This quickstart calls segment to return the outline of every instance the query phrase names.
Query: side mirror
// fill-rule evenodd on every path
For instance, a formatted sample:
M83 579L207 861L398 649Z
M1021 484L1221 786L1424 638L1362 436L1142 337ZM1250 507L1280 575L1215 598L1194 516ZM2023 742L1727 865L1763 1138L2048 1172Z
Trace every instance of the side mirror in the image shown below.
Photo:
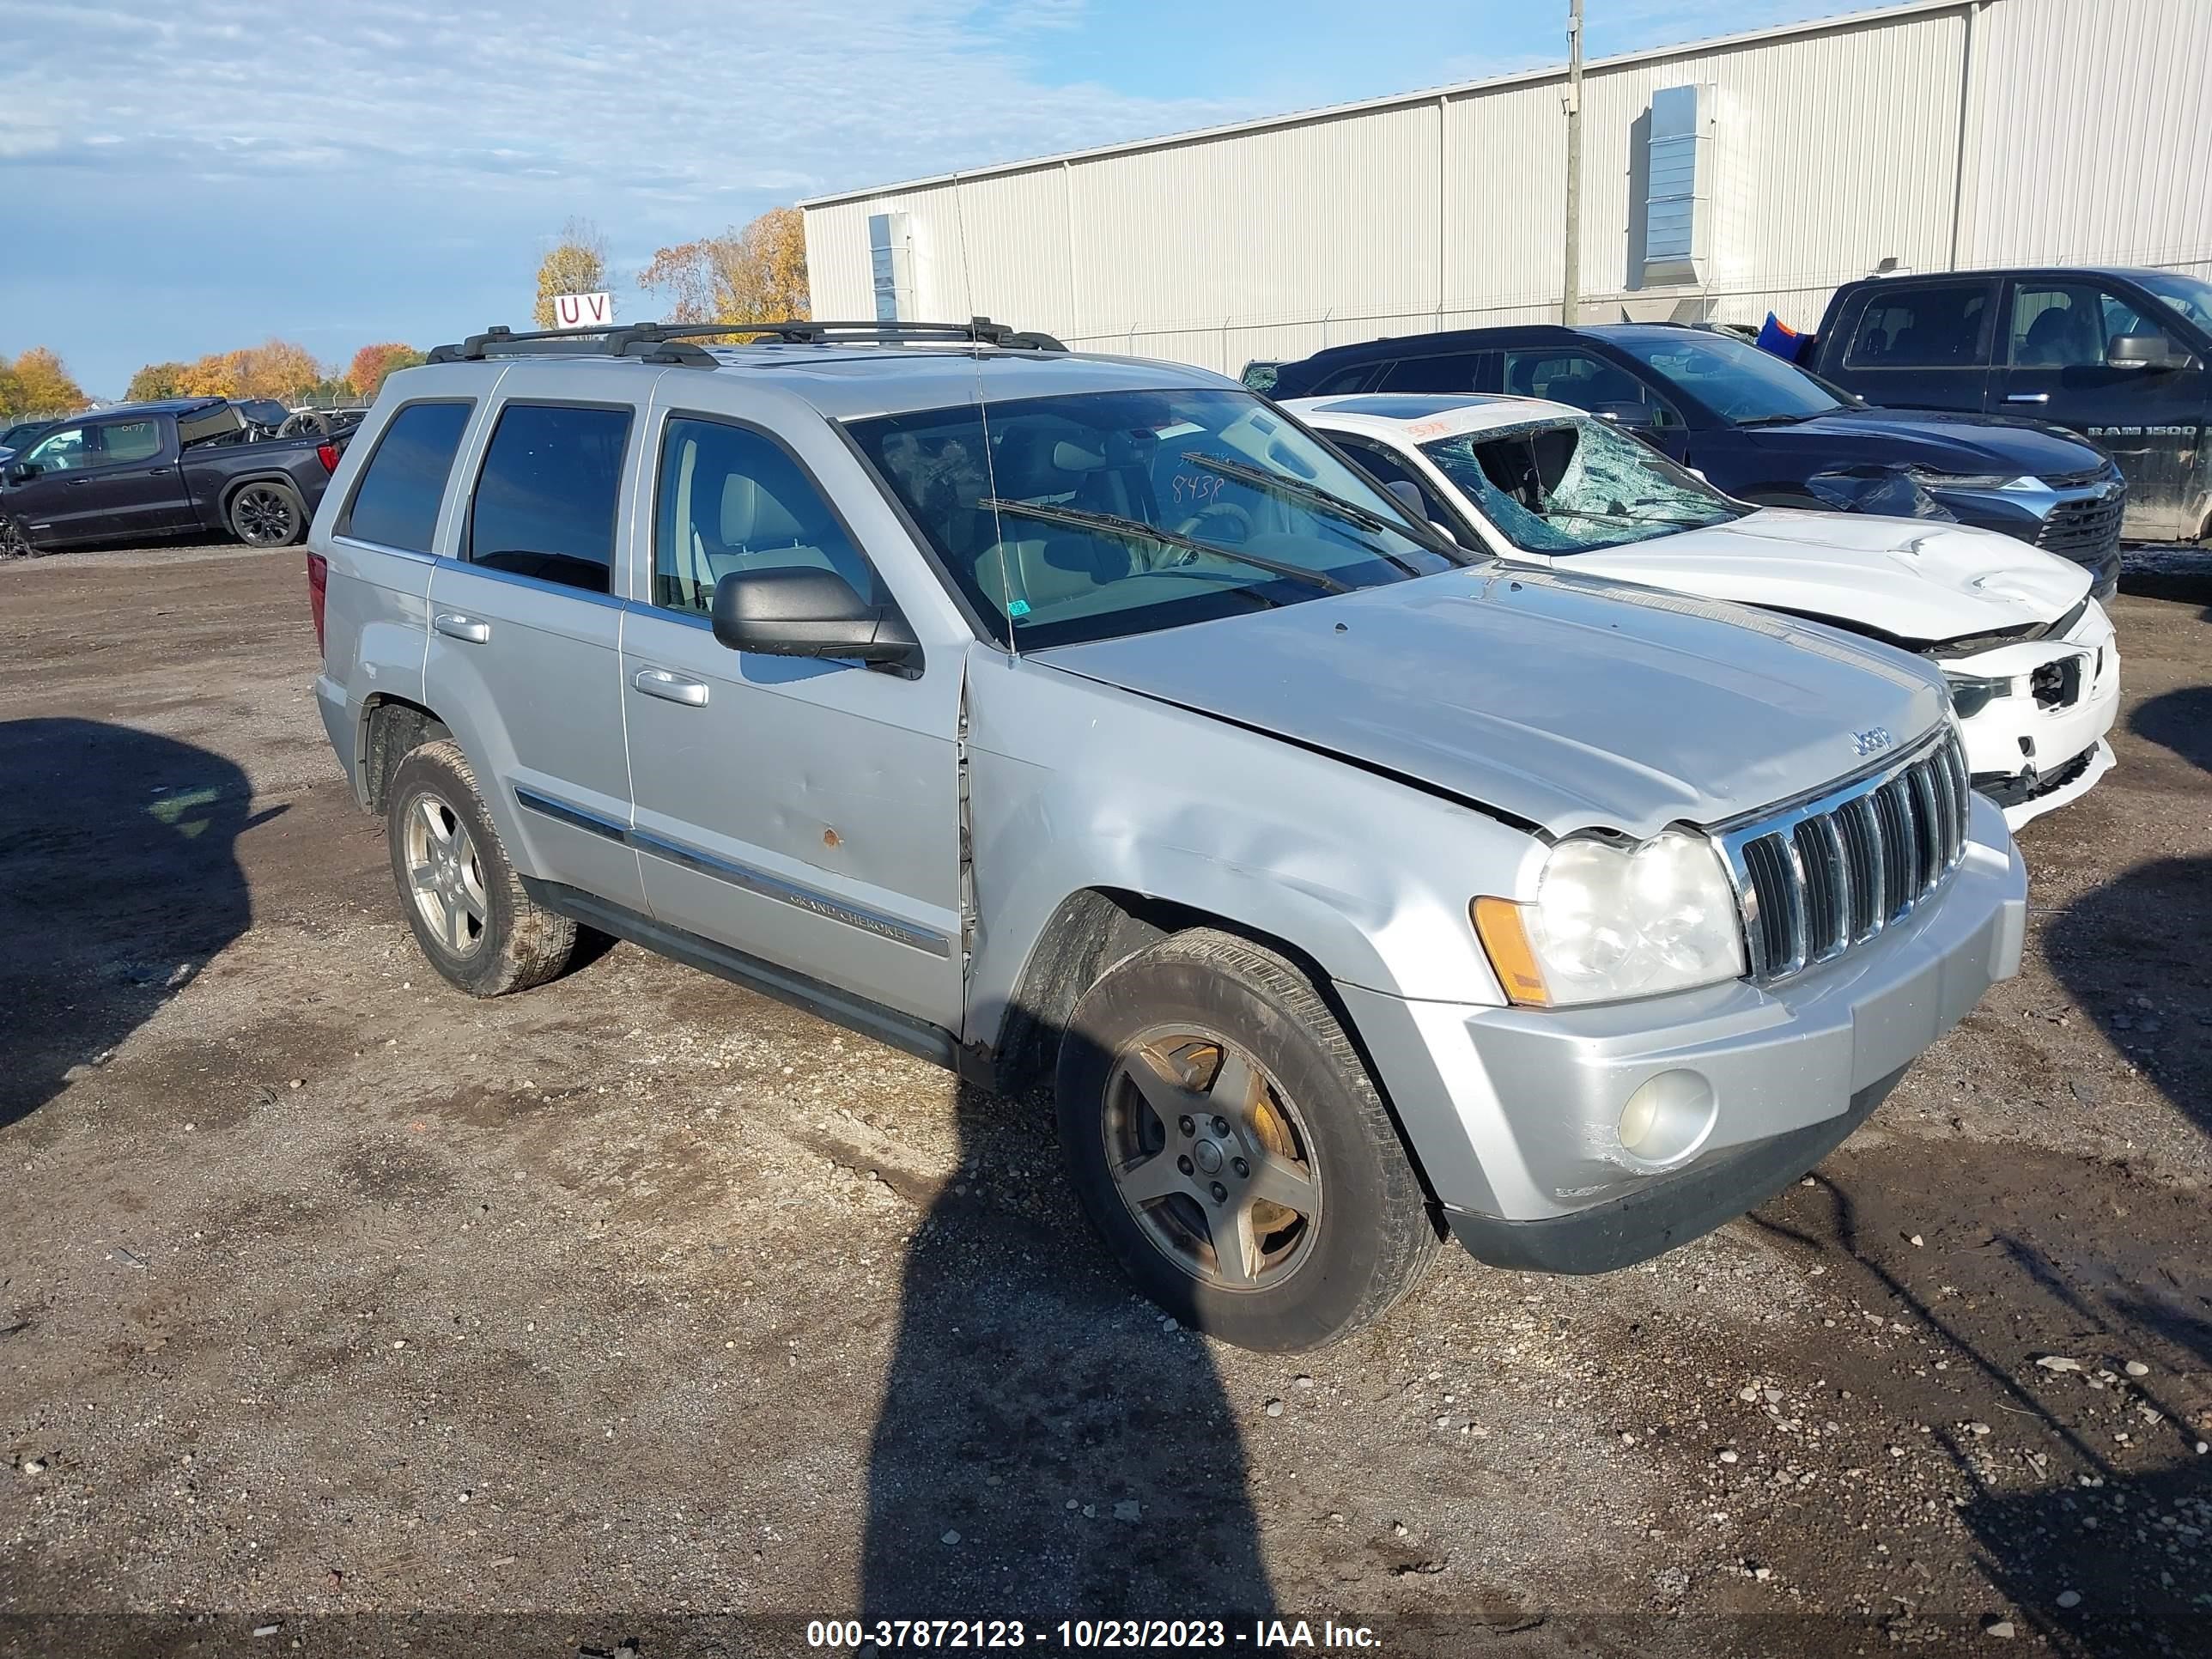
M6 475L9 482L18 484L27 483L40 474L41 469L38 465L27 462L15 463L8 468Z
M1657 424L1656 410L1650 405L1641 402L1613 402L1598 404L1590 411L1599 418L1624 428L1640 430L1652 428Z
M788 567L733 572L718 580L712 600L711 618L715 639L730 649L774 655L854 659L868 665L919 671L923 653L906 621L893 605L867 605L841 576L827 569Z
M2124 334L2112 337L2108 343L2107 365L2115 368L2148 369L2179 369L2191 366L2193 361L2190 354L2177 348L2169 337L2161 332Z

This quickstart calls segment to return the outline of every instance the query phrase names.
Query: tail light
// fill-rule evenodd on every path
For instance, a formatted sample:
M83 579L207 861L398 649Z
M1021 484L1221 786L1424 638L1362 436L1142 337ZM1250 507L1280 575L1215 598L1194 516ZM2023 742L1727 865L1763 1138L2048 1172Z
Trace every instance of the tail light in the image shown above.
M325 608L327 581L327 560L324 556L309 551L307 556L307 572L312 617L319 651L324 646L325 629Z
M317 457L327 474L334 473L339 460L339 449L335 444L326 441L318 446L316 452Z

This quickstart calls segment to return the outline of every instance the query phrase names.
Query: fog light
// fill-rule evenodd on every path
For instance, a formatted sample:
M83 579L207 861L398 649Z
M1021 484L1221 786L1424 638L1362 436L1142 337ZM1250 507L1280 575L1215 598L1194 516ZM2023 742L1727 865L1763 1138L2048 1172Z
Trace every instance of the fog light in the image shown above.
M1717 1103L1711 1085L1701 1074L1686 1070L1671 1070L1649 1079L1631 1095L1620 1116L1619 1134L1623 1151L1641 1163L1664 1166L1678 1163L1695 1153L1710 1133L1717 1115Z

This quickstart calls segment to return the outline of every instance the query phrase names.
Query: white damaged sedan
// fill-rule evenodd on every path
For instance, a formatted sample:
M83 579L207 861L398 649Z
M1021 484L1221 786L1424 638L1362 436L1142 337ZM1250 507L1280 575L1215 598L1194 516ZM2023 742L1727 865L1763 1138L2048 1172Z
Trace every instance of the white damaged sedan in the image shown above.
M1936 662L1949 681L1975 789L1996 801L2013 829L2086 793L2113 763L2106 738L2119 703L2119 665L2114 632L2081 567L1998 534L1946 521L1756 507L1727 497L1638 438L1563 404L1481 395L1373 394L1286 403L1412 507L1463 542L1508 559L1805 617L1884 641Z

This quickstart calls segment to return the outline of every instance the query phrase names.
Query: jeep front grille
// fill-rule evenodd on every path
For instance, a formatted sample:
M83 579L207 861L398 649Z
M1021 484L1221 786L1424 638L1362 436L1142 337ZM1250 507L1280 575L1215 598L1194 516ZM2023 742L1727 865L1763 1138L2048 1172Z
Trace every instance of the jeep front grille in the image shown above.
M1815 798L1717 833L1737 890L1753 979L1771 985L1839 957L1903 919L1943 884L1964 854L1970 798L1968 774L1957 735L1948 727L1911 755Z

